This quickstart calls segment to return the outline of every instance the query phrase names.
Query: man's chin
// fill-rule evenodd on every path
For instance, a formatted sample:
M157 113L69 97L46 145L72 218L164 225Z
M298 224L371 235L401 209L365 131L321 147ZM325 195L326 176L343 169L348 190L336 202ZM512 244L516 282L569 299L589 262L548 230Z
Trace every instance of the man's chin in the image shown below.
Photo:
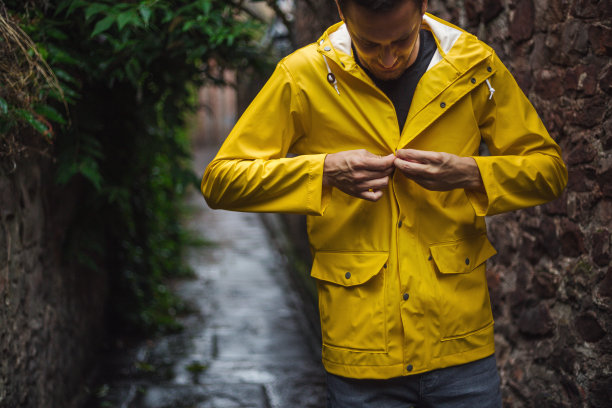
M374 77L380 80L391 80L399 78L406 69L404 66L402 66L389 70L375 69L377 70L370 70L370 71Z
M395 70L391 71L380 71L373 73L374 77L375 77L379 80L383 80L384 81L389 80L393 80L398 78L401 76L402 72L401 70Z

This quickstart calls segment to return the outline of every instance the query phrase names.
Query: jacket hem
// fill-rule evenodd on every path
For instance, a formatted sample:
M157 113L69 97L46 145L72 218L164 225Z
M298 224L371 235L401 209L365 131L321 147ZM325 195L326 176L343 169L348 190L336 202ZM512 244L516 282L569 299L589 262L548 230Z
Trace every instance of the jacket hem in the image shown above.
M406 371L406 366L402 363L382 366L368 365L348 365L330 361L323 358L322 360L325 370L332 374L344 377L358 379L387 379L397 377L419 374L434 370L468 363L485 358L495 353L495 347L493 342L486 345L475 349L432 359L430 365L420 370Z

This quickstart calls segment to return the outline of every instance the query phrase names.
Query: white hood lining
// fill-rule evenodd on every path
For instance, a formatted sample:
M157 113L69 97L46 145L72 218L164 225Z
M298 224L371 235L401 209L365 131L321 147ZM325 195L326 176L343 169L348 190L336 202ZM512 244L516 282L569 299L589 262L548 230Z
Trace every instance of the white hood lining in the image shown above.
M350 36L347 29L346 24L342 24L338 29L329 35L329 39L335 49L340 51L348 55L352 55L351 40Z
M462 31L450 26L441 23L426 15L424 15L423 20L431 29L431 30L438 41L441 49L444 54L448 53L462 33ZM330 41L335 49L344 53L347 55L352 55L351 43L351 39L347 29L346 24L342 24L338 29L329 35ZM427 69L428 71L430 69L442 60L443 56L438 48L435 53Z

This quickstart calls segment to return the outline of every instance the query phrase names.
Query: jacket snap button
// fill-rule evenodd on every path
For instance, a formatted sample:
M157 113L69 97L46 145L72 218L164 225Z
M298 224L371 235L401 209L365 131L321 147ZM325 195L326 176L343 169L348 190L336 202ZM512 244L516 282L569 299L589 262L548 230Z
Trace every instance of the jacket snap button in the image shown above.
M331 84L332 84L336 81L335 76L333 73L328 73L327 78L328 82Z
M385 263L383 267L386 269L387 268L387 264Z
M440 107L443 108L447 107L446 106L445 102L441 102L443 103L440 103Z
M488 73L489 72L493 71L492 70L492 69L489 65L487 68Z
M351 277L351 273L350 272L346 272L345 276L347 280L348 279Z
M471 80L471 83L475 84L476 83L476 79L475 78L471 78L470 82Z
M402 227L402 223L401 219L398 223L398 227L401 228Z
M465 264L468 265L470 264L470 262L469 258L466 258L465 260Z
M411 372L413 370L413 366L409 364L408 366L407 364L407 368L406 366L408 372Z
M409 295L410 294L406 293L403 295L403 299L405 300L408 300L409 299Z
M429 255L427 259L431 261L432 259L432 255Z
M323 49L326 51L330 51L331 49L331 47L327 46Z

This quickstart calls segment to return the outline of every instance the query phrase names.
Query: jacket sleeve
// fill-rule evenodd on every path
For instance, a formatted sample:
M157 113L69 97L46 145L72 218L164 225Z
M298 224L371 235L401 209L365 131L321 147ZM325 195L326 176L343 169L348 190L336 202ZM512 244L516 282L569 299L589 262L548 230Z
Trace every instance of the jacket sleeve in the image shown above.
M561 156L560 148L549 135L537 113L505 66L501 62L498 57L493 55L496 72L489 80L495 92L489 101L489 88L484 84L479 89L483 92L474 95L478 100L475 105L482 104L479 125L482 137L489 149L491 156L474 156L481 174L486 194L465 190L477 215L482 216L495 214L542 204L559 196L567 183L567 170Z
M303 112L297 89L292 77L281 61L270 78L239 120L220 149L217 155L205 170L201 185L202 192L210 208L255 212L283 212L319 215L323 213L330 191L322 186L323 168L325 154L305 155L288 158L286 156L297 139L304 135Z

